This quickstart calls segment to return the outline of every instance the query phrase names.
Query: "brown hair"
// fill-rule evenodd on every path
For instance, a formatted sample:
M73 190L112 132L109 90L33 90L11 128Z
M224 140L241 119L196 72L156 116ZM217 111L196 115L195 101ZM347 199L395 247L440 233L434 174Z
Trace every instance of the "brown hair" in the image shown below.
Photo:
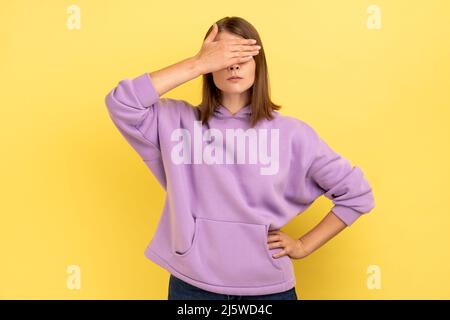
M256 39L261 48L258 55L253 56L256 64L255 71L255 79L253 85L247 90L251 90L251 113L250 118L251 126L254 127L257 122L263 118L273 120L272 110L278 110L282 107L273 103L270 98L270 90L267 65L262 42L255 28L243 18L234 17L225 17L217 21L218 32L225 31L235 34L247 39ZM199 110L200 118L203 125L213 113L216 107L220 105L221 101L221 90L216 87L214 83L212 73L203 74L202 101L199 106ZM213 28L211 25L204 38L205 39L209 35Z

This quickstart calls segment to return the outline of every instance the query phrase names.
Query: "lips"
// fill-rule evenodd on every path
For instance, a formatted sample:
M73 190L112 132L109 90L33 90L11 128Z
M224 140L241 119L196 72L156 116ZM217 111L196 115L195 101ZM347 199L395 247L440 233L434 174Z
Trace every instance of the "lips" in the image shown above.
M234 76L227 79L228 80L237 79L241 79L243 78L236 76Z

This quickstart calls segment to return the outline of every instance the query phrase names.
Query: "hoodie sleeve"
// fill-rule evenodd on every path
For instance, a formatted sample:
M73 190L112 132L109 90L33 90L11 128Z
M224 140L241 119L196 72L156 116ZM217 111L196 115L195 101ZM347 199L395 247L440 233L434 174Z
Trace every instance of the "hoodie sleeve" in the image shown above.
M312 150L312 158L308 169L307 176L316 186L321 189L326 197L332 200L334 205L332 210L346 225L350 225L363 214L367 213L373 209L375 205L372 189L359 166L352 166L349 160L343 157L332 149L317 133L313 128L306 124L310 146L309 150Z
M145 161L154 160L160 156L160 149L158 135L159 109L164 108L160 106L160 98L156 90L148 73L145 73L135 78L122 80L106 95L105 100L106 105L110 117L117 128L128 142L141 157Z

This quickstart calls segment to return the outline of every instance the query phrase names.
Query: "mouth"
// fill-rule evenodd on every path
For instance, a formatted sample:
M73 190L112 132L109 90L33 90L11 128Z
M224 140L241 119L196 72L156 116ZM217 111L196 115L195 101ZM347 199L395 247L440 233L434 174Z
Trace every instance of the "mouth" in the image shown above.
M234 76L227 79L228 80L233 81L237 81L242 79L243 78L236 76Z

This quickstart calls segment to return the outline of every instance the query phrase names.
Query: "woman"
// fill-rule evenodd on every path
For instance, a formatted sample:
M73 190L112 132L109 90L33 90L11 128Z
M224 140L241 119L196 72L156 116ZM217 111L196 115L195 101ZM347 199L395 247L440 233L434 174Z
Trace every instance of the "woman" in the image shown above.
M145 256L170 273L169 299L296 299L294 270L291 260L306 257L374 206L373 192L362 171L330 148L308 124L298 119L280 114L279 109L270 99L267 67L261 40L256 30L250 23L239 17L227 17L220 20L209 29L199 52L195 55L163 69L121 81L108 94L105 101L112 120L120 132L139 155L166 191L165 205L154 237L145 250ZM294 239L280 230L290 220L305 210L322 194L333 201L334 207L319 224L299 239ZM159 97L172 89L203 74L203 101L196 108L186 101Z

